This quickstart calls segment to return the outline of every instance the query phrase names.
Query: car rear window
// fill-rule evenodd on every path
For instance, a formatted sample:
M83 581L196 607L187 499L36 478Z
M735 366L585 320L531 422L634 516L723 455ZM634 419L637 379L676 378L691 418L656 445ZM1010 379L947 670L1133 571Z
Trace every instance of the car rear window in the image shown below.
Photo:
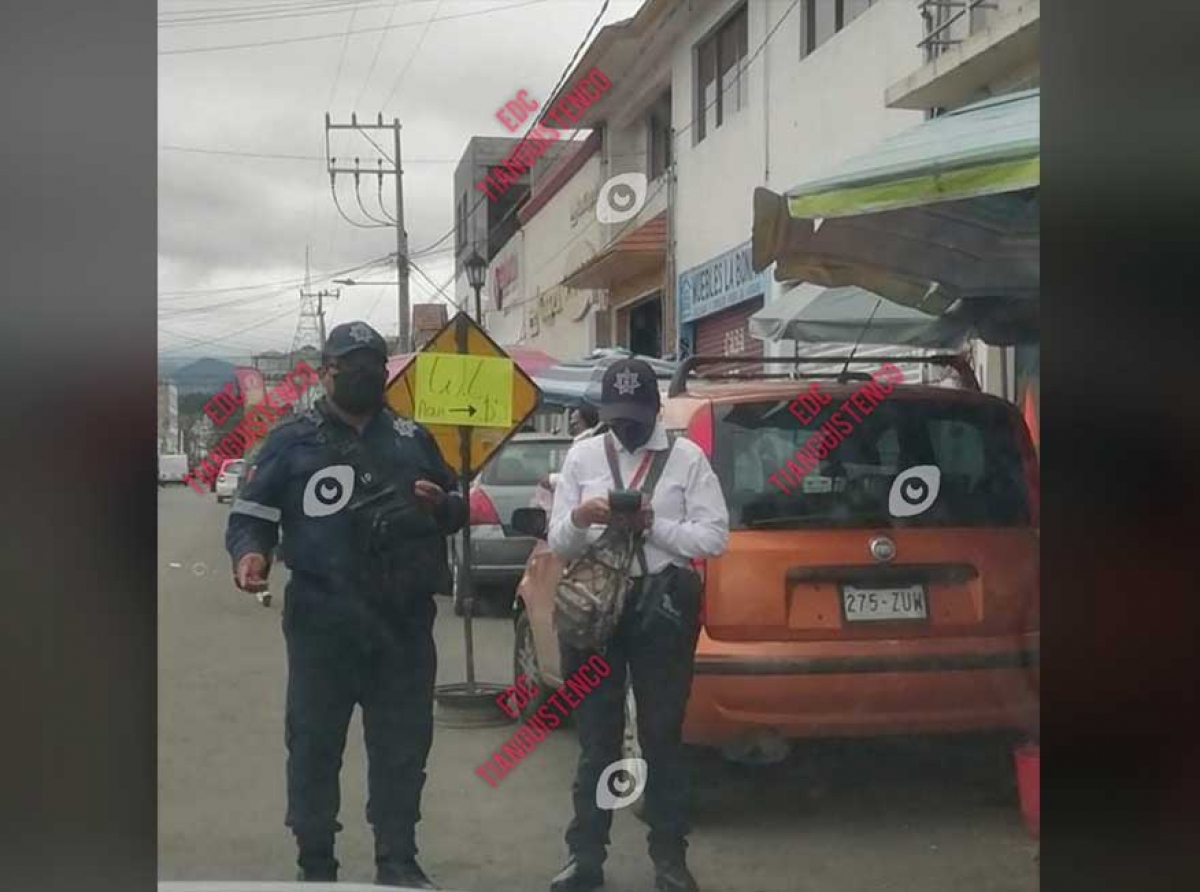
M812 437L820 438L820 426L837 406L829 406L805 426L788 409L788 401L753 402L715 406L716 428L713 463L729 506L731 528L830 528L912 526L1021 526L1029 523L1028 497L1023 465L1009 413L1000 405L907 399L883 401L807 474L794 484L796 475L780 476L789 493L770 479ZM913 517L894 517L889 510L889 495L896 476L918 465L934 465L940 472L940 487L929 506Z
M571 445L570 441L555 442L539 441L511 442L503 447L494 460L486 465L480 477L481 483L500 486L535 486L544 477L553 472L559 471Z
M240 460L232 462L225 466L223 473L235 475L240 475L243 473L246 462Z

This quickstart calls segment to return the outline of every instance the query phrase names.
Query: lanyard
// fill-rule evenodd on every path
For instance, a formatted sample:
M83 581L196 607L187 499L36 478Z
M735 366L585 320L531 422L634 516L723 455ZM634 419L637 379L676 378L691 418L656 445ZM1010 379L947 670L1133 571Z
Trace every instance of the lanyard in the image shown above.
M629 489L638 489L652 461L654 454L651 450L646 450L639 466L636 470L634 476L629 485Z

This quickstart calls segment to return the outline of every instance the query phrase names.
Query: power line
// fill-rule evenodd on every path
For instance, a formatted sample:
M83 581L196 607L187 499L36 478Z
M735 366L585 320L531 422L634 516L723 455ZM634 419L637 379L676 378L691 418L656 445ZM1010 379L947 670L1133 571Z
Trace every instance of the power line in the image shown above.
M382 48L387 36L386 32L381 32L376 47L375 52L354 105L358 107L361 103L376 67L381 53ZM393 0L385 26L391 26L394 15L399 4L399 0Z
M290 279L239 286L163 291L157 292L161 303L164 296L187 296L201 294L207 294L226 293L238 291L255 290L280 286L295 286L305 283L305 278L290 278ZM318 281L327 280L334 277L348 274L386 263L391 262L395 255L392 251L388 254L347 268L332 271L316 276Z
M380 105L381 108L386 107L400 87L408 70L417 56L429 31L430 25L435 19L442 5L442 0L437 0L437 4L430 16L424 23L424 27L418 39L416 46L398 75L386 97Z
M755 51L742 66L743 71L747 70L752 62L759 56L768 43L773 37L783 22L799 4L799 0L795 0L783 14L764 38ZM543 262L537 269L530 271L531 276L535 273L545 268L547 264L554 260L591 229L591 223L565 243L562 247ZM615 234L606 243L597 253L601 252L617 242L630 228L637 220L636 216L630 220ZM647 196L642 205L648 204L666 187L666 178L662 178L654 191ZM672 135L675 141L698 121L699 114ZM518 205L513 205L508 214L487 232L488 237L499 228L516 209ZM513 302L509 306L517 306L528 302L535 298L527 298ZM715 97L714 100L704 107L700 113L706 113L716 101ZM560 79L560 85L565 78ZM559 89L556 85L555 92ZM551 96L556 94L551 92Z
M350 34L374 33L411 27L415 27L428 23L420 22L409 22L380 27L365 28L343 32L252 42L248 43L188 48L158 51L158 55L174 55L191 54L253 48L343 38ZM479 16L547 3L550 0L524 0L524 2L484 10L446 15L429 21L444 21Z
M392 221L380 220L371 215L362 202L360 190L360 178L356 173L354 176L354 187L355 195L359 208L367 218L373 222L385 227L397 225L397 221ZM382 192L382 177L380 177L380 192Z
M279 160L325 161L324 155L304 155L280 153L253 152L172 145L160 145L157 150L165 151L211 155L240 157ZM460 159L439 159L405 158L405 163L440 164L457 164Z
M337 68L331 89L329 98L326 104L327 108L332 106L343 69L345 59L350 35L358 11L356 7L351 14L350 19L348 20L338 61Z
M182 16L172 19L159 18L157 26L160 30L180 27L197 26L216 26L230 24L265 22L344 14L352 10L382 8L387 3L379 2L361 2L361 0L353 0L348 2L313 4L298 6L292 9L281 8L274 12L263 9L257 11L249 8L189 17Z
M346 222L355 227L363 229L392 228L389 224L382 224L378 223L370 224L364 224L350 218L345 212L340 203L337 193L335 183L335 177L332 173L330 176L330 190L336 208L338 212Z
M159 326L160 330L172 336L186 339L198 345L207 345L228 340L244 332L256 329L289 315L294 312L296 308L288 308L281 312L265 318L254 324L240 326L235 330L226 334L208 338L201 339Z
M579 55L590 39L596 27L607 10L610 0L603 0L601 7L589 26L583 38L576 48L570 60L560 76L550 96L555 95L567 78ZM507 213L492 227L487 232L485 236L489 237L515 213L520 204L514 203ZM456 226L451 226L447 233L422 250L432 249L454 235ZM487 196L481 193L465 214L467 218L471 217ZM521 139L517 147L513 152L518 151L538 124L538 119L535 119L527 132Z

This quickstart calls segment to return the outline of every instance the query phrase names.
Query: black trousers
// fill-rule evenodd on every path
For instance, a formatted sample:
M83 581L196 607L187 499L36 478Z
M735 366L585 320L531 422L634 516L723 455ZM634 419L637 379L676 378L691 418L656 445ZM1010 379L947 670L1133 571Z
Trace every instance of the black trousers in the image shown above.
M334 836L339 829L340 773L350 717L355 704L360 704L369 766L367 817L375 831L377 864L416 856L415 831L433 727L432 716L437 657L432 631L437 606L428 596L404 623L383 623L367 634L351 625L323 626L310 616L304 621L289 615L284 624L288 661L288 678L285 725L288 803L286 821L298 840L300 867L313 876L324 877L336 874L337 864L333 857Z
M600 808L597 802L597 785L605 768L620 759L625 719L624 705L627 670L631 678L636 707L638 738L648 769L644 794L650 856L657 862L684 856L688 829L689 781L683 756L681 730L693 675L694 653L699 630L700 582L692 570L669 571L667 614L653 608L641 578L636 580L613 638L601 653L613 670L574 710L581 750L573 786L574 816L564 837L572 854L581 861L598 864L604 861L614 811ZM575 649L560 643L564 679L575 671L595 652Z

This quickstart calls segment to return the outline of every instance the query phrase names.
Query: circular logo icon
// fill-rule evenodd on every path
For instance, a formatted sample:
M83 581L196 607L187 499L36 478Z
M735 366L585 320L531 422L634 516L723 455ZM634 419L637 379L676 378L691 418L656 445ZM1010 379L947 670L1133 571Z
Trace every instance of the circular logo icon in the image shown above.
M889 513L895 517L909 517L918 515L928 510L936 500L940 487L940 469L933 465L919 465L908 468L896 477L889 492L888 505Z
M617 175L606 181L599 189L596 206L596 217L601 224L615 224L625 222L635 217L645 203L648 186L646 174L636 172Z
M304 491L302 505L305 515L311 517L321 517L335 514L344 508L352 496L354 487L354 469L348 465L334 465L319 470L309 478Z
M596 791L596 803L599 808L605 810L617 810L633 804L641 795L645 787L648 774L648 763L642 758L626 758L608 765L602 773L598 781Z
M869 543L869 550L873 558L880 562L886 562L892 560L896 554L896 546L893 540L885 536L878 536L871 539Z

